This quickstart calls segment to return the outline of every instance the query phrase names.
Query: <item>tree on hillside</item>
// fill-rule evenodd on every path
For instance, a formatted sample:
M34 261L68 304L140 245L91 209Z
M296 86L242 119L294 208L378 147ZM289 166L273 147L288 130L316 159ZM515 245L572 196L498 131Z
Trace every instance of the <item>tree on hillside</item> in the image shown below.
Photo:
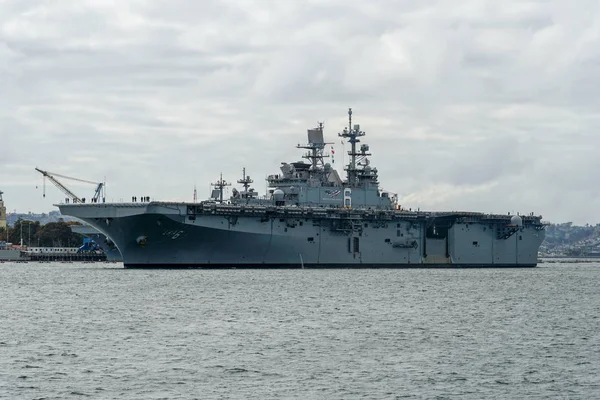
M21 237L23 240L23 244L29 246L36 246L36 234L40 231L41 227L40 222L38 221L22 220L24 219L19 218L9 232L9 239L8 241L14 244L21 244Z
M69 226L79 224L77 223L73 224L62 221L49 223L45 225L41 225L39 221L30 221L19 218L15 223L8 231L8 242L15 244L20 244L22 239L24 245L31 247L80 247L84 236L72 232ZM4 240L5 234L0 229L0 240Z
M62 221L58 222L52 222L45 225L42 228L39 232L37 238L41 247L79 247L82 242L82 235L78 234L72 232L68 224Z

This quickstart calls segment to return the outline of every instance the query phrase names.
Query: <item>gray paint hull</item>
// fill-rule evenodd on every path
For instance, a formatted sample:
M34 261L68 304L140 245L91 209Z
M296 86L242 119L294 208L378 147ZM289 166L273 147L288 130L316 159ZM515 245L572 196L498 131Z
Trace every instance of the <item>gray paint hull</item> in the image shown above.
M166 268L279 268L388 267L532 267L536 265L538 249L544 238L544 231L536 225L527 225L513 230L509 237L498 239L498 223L470 218L458 218L450 225L444 238L428 237L427 229L432 220L398 212L386 221L365 219L343 220L328 217L236 215L230 213L205 213L189 215L189 203L150 203L146 204L122 204L58 205L62 213L82 219L103 233L115 243L122 254L125 267Z

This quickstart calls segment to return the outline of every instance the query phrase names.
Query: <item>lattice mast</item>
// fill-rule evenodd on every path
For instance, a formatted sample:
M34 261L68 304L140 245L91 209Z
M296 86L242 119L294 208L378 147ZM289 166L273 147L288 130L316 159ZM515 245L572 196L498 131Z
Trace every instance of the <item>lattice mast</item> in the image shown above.
M251 177L246 175L246 170L244 166L243 171L243 177L237 181L240 184L244 187L244 193L246 193L246 195L249 191L250 183L251 185L254 181L250 178Z
M345 167L347 174L348 185L353 187L358 185L358 177L361 170L358 168L359 162L371 154L367 152L369 147L365 145L361 146L361 151L357 153L356 144L360 142L359 137L365 136L365 132L361 131L359 124L352 126L352 108L349 108L348 114L349 118L349 124L347 128L344 128L343 132L338 134L338 136L347 139L351 145L351 149L348 153L350 160L349 164Z
M308 144L298 144L296 148L306 149L310 151L301 156L311 162L311 171L317 171L318 168L324 166L324 158L328 158L330 156L324 154L324 149L326 145L334 143L328 142L324 142L323 129L323 123L319 122L317 128L308 130Z
M219 199L218 201L223 204L223 190L226 186L230 186L232 184L228 182L224 180L223 181L222 172L220 175L220 179L216 182L215 183L211 183L211 186L214 186L218 191L219 195Z

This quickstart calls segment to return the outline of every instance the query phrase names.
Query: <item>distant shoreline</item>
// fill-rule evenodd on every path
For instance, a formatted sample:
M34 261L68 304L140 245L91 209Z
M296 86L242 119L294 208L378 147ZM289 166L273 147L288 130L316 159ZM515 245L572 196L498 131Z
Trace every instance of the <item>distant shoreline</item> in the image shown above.
M600 257L584 257L578 258L563 256L556 256L548 257L538 257L538 263L600 263Z

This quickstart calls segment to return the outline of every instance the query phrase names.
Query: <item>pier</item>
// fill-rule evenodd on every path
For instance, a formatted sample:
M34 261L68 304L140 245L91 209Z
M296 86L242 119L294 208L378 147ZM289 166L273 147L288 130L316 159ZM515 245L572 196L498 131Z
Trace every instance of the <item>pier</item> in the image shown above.
M81 262L90 261L106 261L107 257L105 252L94 250L82 251L78 248L64 248L56 247L52 248L42 247L30 247L23 253L29 261L77 261Z
M28 255L28 261L63 261L86 262L106 262L106 253L33 253Z

